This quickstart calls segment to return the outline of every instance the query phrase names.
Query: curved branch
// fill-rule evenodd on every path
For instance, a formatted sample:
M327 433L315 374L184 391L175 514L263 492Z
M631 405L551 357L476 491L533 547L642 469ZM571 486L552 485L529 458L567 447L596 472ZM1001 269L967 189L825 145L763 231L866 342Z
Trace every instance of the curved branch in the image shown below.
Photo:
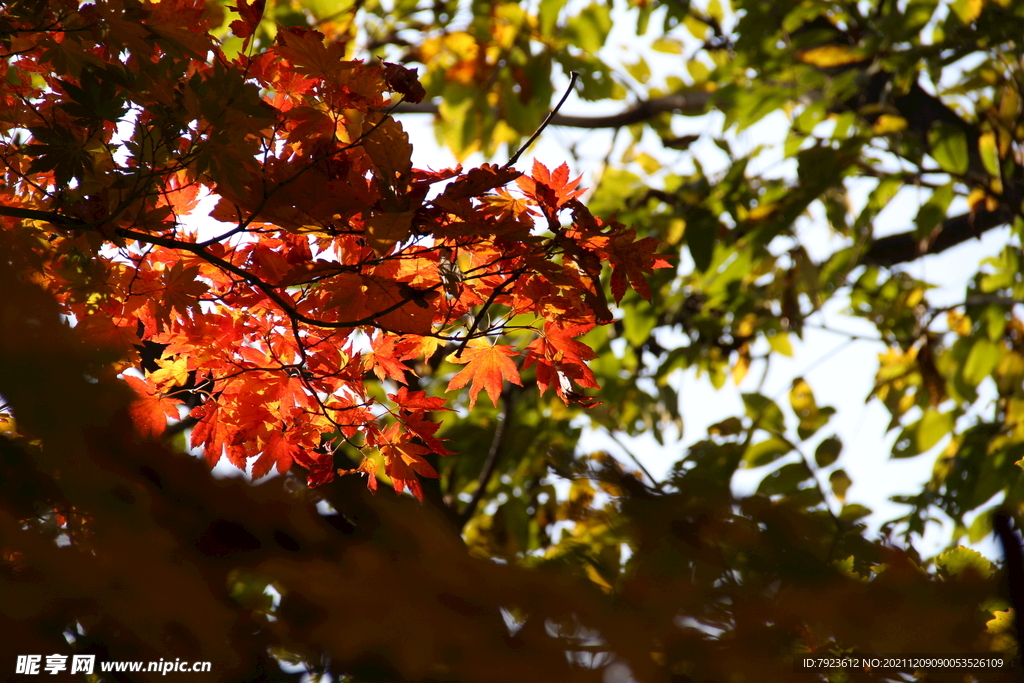
M507 425L512 418L514 398L511 383L505 383L501 396L503 407L502 415L496 427L486 459L478 479L478 485L471 499L463 510L458 514L458 524L460 529L464 527L474 515L478 506L486 492L487 486L496 469L497 463L504 449Z
M393 305L358 320L333 322L315 319L300 313L293 303L276 291L277 287L270 285L255 275L212 253L199 243L187 242L161 236L144 233L125 228L114 228L112 234L118 237L135 241L189 252L226 272L233 274L259 290L276 304L291 321L323 328L340 329L367 325L413 301L412 297L406 298ZM95 226L103 224L107 219L90 223L58 213L0 205L0 216L46 221L62 229L75 230L99 230ZM437 289L439 285L433 288L417 291L428 292Z
M672 112L690 116L698 116L707 113L712 95L708 91L694 89L682 91L666 96L638 102L616 114L601 116L574 116L557 113L551 118L550 125L558 126L593 129L600 128L616 128L644 122L660 114ZM435 102L426 102L416 103L402 102L394 109L393 114L439 114L439 104Z
M913 261L925 255L937 254L975 237L979 238L985 232L1013 221L1016 214L1004 204L994 211L980 210L975 213L968 213L948 218L940 224L936 237L923 250L919 240L912 231L892 235L873 240L862 261L865 265L892 266Z

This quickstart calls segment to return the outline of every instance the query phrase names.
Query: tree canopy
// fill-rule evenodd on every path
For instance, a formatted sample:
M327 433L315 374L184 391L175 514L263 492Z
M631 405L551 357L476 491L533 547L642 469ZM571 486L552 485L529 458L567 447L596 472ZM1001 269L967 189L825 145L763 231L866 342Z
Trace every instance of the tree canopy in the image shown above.
M1024 604L1024 572L1016 530L1024 527L1024 279L1020 239L1024 228L1024 6L1009 0L827 2L494 2L199 0L23 1L0 9L0 170L0 616L9 673L20 655L96 655L98 661L211 661L214 680L479 681L791 681L906 680L916 667L799 668L798 663L861 653L1015 657L1021 640L1013 609ZM807 379L795 376L786 402L761 393L747 375L783 354L837 301L874 328L879 360L870 397L890 412L894 458L936 457L933 477L876 539L863 521L872 511L848 498L843 445ZM652 477L635 457L581 449L583 427L670 443L684 427L675 375L696 368L715 388L741 384L744 412L715 424L660 478ZM963 266L973 274L958 304L930 304L930 284L904 266L997 230L1006 245L997 257ZM554 126L615 130L619 139L589 191L568 159L532 159L529 144ZM439 140L462 161L479 152L489 161L470 168L414 169L402 116L433 115ZM760 148L734 153L730 136L780 113L789 127L780 153L791 173L758 172ZM908 187L922 198L914 223L896 234L875 234L878 214ZM956 523L948 550L926 558L912 544L939 511ZM613 23L628 19L651 52L616 60L605 48ZM586 101L620 100L618 113L584 117L559 110L570 90ZM698 137L680 131L679 117L720 113L722 126ZM958 541L999 535L1005 557L987 559ZM727 159L724 171L706 173L696 146L703 136ZM735 496L731 484L740 468L764 473L754 495ZM87 680L157 680L160 672L111 673L97 668ZM965 669L956 664L922 669L928 680L965 680ZM1013 680L1010 668L973 667L970 680ZM674 74L653 79L654 52L674 60ZM210 477L225 462L256 481Z

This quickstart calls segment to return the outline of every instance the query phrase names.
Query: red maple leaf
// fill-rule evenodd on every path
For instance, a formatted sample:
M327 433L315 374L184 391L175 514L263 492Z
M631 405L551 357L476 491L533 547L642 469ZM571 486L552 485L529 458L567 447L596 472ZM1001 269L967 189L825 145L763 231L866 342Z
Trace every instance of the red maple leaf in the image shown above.
M389 88L394 92L402 94L407 101L414 103L421 102L426 95L425 89L419 81L416 71L399 64L384 62L384 79Z
M248 47L248 40L255 32L262 18L266 2L266 0L255 0L251 5L245 0L237 0L238 4L227 8L234 10L239 13L242 19L231 22L230 27L235 36L239 38L245 39L244 47Z
M396 394L388 394L388 398L395 402L401 409L416 414L421 414L428 411L439 410L451 411L453 409L445 407L445 400L440 397L428 397L425 391L409 391L406 386L401 386Z
M198 307L198 298L207 292L209 288L205 283L197 280L200 269L196 266L185 266L184 262L178 260L169 268L163 271L161 279L164 287L159 298L150 300L150 307L154 317L161 328L171 322L171 313L175 311L184 319L190 318L190 312Z
M586 325L563 328L549 323L544 326L544 335L536 339L528 345L524 368L528 368L536 362L537 366L536 382L542 394L546 392L549 386L554 386L557 395L567 403L571 400L582 403L580 394L573 390L572 381L582 387L597 388L598 384L586 361L594 359L597 355L590 347L574 338L588 332L594 325Z
M477 168L471 169L462 176L446 186L444 191L438 199L449 200L458 200L478 196L499 187L503 186L522 175L519 171L512 169L503 169L493 164L484 164Z
M400 350L395 347L401 341L401 337L382 333L375 337L371 344L372 351L363 355L362 360L364 369L372 371L380 380L390 378L402 384L406 383L406 372L411 371L409 367L403 364Z
M269 438L262 452L253 465L252 472L253 479L259 479L267 475L276 464L279 475L289 470L297 452L297 446L291 439L289 434L280 430L275 430L270 432Z
M650 301L651 297L650 286L643 273L649 273L658 268L668 268L672 265L663 257L654 253L659 243L656 238L650 237L636 240L636 228L619 229L615 234L591 236L583 243L597 251L611 263L613 269L611 281L612 293L617 304L625 293L627 283L646 300Z
M465 348L460 356L450 355L448 361L467 365L449 381L446 391L461 388L472 381L470 392L470 408L474 408L477 397L481 390L485 390L496 407L501 393L503 378L517 385L522 386L516 364L508 357L517 355L516 349L509 345L489 345L483 342Z

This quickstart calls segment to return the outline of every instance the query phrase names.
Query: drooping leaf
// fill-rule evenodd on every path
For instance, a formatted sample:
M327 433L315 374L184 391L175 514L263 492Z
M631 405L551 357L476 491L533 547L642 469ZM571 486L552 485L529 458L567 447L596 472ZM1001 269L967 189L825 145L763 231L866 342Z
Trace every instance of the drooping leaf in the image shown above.
M472 383L470 389L470 407L472 408L480 391L485 390L496 406L502 391L502 381L506 380L521 386L518 369L510 357L518 355L513 347L506 345L490 345L483 342L465 347L461 355L452 354L446 359L450 362L462 364L466 366L449 381L446 391L452 391Z

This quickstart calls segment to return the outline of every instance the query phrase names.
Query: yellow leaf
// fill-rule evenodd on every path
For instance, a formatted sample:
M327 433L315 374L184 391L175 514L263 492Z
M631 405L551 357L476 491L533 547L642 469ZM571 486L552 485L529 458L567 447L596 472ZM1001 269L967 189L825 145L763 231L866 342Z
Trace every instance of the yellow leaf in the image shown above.
M414 211L406 211L404 212L375 214L366 222L368 242L378 256L383 256L390 252L395 244L405 240L409 235Z
M390 117L374 129L370 121L364 122L364 135L362 145L376 166L379 178L397 190L404 191L412 166L411 156L412 148L408 136L400 123Z
M161 368L149 375L149 380L156 386L162 388L166 386L186 385L188 376L187 360L182 356L172 361L163 360L159 361Z
M998 207L998 200L994 197L990 196L985 190L976 187L968 196L967 200L972 212L977 212L983 207L989 211L995 211Z
M740 352L737 360L732 370L733 380L736 386L740 385L747 374L750 366L750 357L748 345L744 344Z
M800 51L797 55L801 62L824 68L859 62L864 60L864 55L852 51L850 47L839 45L826 45L816 48Z
M788 357L793 357L793 349L787 332L779 332L772 336L768 337L770 347L776 352Z
M999 155L996 148L996 140L993 132L989 131L982 134L979 139L979 152L984 166L987 172L992 176L999 177Z
M947 324L950 330L962 337L969 336L971 331L971 322L969 317L952 310L947 313Z
M903 117L894 115L884 114L877 119L872 128L873 133L877 135L884 135L890 133L898 132L904 130L907 126L907 122Z
M741 320L737 328L737 335L742 338L749 337L753 335L757 318L753 313L747 313Z
M791 406L798 417L802 420L812 413L816 413L818 409L811 389L808 383L802 377L794 379L789 395Z
M585 567L588 578L600 588L604 593L611 593L613 589L612 587L596 568L589 564Z
M980 15L983 4L983 0L957 0L951 4L951 8L965 25L969 25Z

